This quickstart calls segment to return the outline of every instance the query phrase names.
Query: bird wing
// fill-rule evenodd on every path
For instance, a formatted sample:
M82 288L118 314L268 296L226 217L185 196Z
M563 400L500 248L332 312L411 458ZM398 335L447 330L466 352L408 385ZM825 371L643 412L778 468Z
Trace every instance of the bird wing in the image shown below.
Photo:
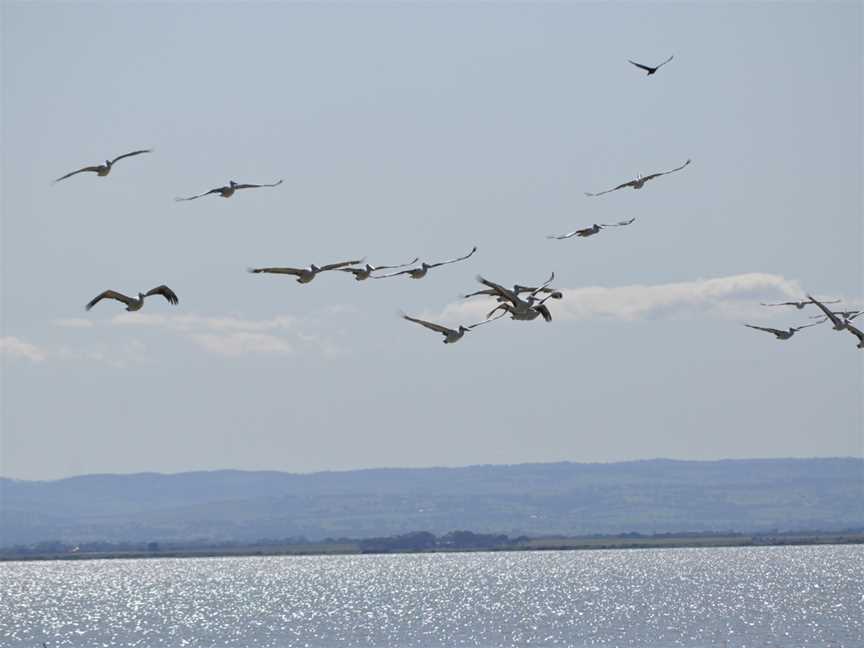
M432 264L427 264L429 268L439 267L440 266L457 262L464 260L470 257L477 251L477 247L475 245L467 255L460 257Z
M371 278L378 279L392 277L404 274L407 274L414 270L413 268L409 269L391 273L375 276Z
M86 172L97 172L101 169L101 165L95 165L91 166L87 166L77 170L69 173L54 180L55 183L70 177L79 173Z
M760 301L760 305L768 307L778 306L789 305L796 306L798 302L792 302L770 303L761 303Z
M142 154L152 152L152 149L147 149L143 150L138 150L128 153L119 156L110 161L112 165L122 159Z
M657 65L655 69L658 69L669 62L674 58L674 55L672 55L666 60L658 65Z
M178 304L179 300L176 294L166 285L160 285L148 291L144 296L158 295L162 295L167 301L173 305Z
M417 323L431 330L445 334L456 333L456 331L441 325L412 317L402 313L402 317L407 320Z
M542 302L535 306L535 310L539 312L547 323L552 321L552 317L551 313L548 308Z
M628 63L629 62L635 66L642 69L650 72L651 71L656 70L656 68L651 67L641 64L638 63L628 59Z
M767 327L763 327L745 324L747 327L758 330L775 334L782 333L784 332L773 328Z
M477 323L471 325L465 328L472 329L477 327L499 319L506 316L506 311L497 316L489 318Z
M264 268L250 268L247 270L251 273L272 273L277 274L300 275L307 271L307 269L302 269L287 267L266 267Z
M611 224L601 224L600 227L613 227L626 226L631 224L637 219L634 217L630 219Z
M497 294L494 289L488 288L490 289L479 290L469 294L461 295L462 298L466 299L475 296L482 296L480 295L491 296Z
M356 268L348 267L346 268L338 268L339 271L348 272L352 273L356 276L364 272L366 268Z
M618 190L626 187L633 186L639 181L636 180L631 180L608 190L603 191L595 193L585 192L585 195L591 197L598 196Z
M278 185L282 184L283 180L281 179L275 183L269 184L236 184L234 187L235 190L251 188L272 187L278 186Z
M477 280L482 284L493 290L497 294L513 303L514 305L519 303L520 301L519 297L512 291L498 284L486 279L480 275L477 275Z
M649 175L642 178L643 182L664 175L673 173L679 171L687 166L691 163L691 159L689 159L682 165L674 169L664 172L660 172Z
M848 331L854 335L864 344L864 333L859 329L853 325L847 322L845 327Z
M388 269L392 269L401 268L406 266L411 265L419 261L419 257L415 257L414 259L408 262L402 264L394 265L374 266L372 267L373 271Z
M106 298L118 300L128 306L130 304L136 301L136 300L116 291L110 289L103 292L90 301L86 306L85 309L89 311L93 306L101 300Z
M324 271L340 269L345 267L359 264L363 262L362 258L361 260L354 260L335 263L324 265L320 267L320 271Z
M549 279L540 286L533 290L530 295L531 297L535 297L537 293L542 291L554 280L555 276L554 272L552 272Z
M816 326L823 323L825 320L817 322L816 322L803 325L795 327L793 327L796 332L813 326Z
M512 312L512 308L509 304L503 303L498 305L489 312L486 316L487 320L490 319L493 314L497 311L501 309L505 311L502 316L508 312Z
M188 201L196 199L215 193L219 193L225 188L223 187L212 189L204 193L196 195L189 197L175 197L174 201Z
M847 318L847 323L853 320L862 315L864 315L864 311L860 311L856 313Z
M569 232L565 234L559 235L549 235L545 238L550 239L562 240L570 238L576 235L580 232L585 230L574 230L576 231Z
M827 308L824 304L816 300L808 294L807 296L809 300L820 308L831 321L835 326L842 326L841 322L831 310Z

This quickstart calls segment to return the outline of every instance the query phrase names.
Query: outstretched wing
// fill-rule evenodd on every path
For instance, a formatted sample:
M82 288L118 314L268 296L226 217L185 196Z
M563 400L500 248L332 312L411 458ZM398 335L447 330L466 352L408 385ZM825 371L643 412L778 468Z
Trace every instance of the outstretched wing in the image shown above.
M96 303L103 299L115 299L127 305L127 306L136 301L136 300L116 291L110 289L103 292L90 301L86 306L85 309L89 311Z
M789 305L792 306L797 306L799 302L788 301L790 302L770 303L764 303L760 302L760 305L768 307L779 306Z
M590 197L599 196L605 194L624 188L634 186L639 180L632 180L621 184L615 187L608 190L603 191L596 193L585 192L585 195Z
M282 184L283 180L281 179L275 183L269 184L235 184L234 187L235 190L251 188L272 187L278 186L278 185Z
M402 314L402 317L407 320L421 325L431 330L444 334L457 333L452 329L448 328L438 324L411 317L405 314Z
M576 231L569 232L565 234L559 235L549 235L545 238L549 239L562 240L570 238L576 235L580 232L585 230L574 230Z
M556 273L552 272L549 279L540 286L530 293L529 297L536 297L537 294L547 288L555 278L555 274Z
M649 175L642 178L643 182L665 175L673 173L681 170L690 164L692 160L688 159L683 165L674 169L664 172L660 172Z
M536 311L540 313L546 322L552 322L552 316L547 306L541 302L534 307Z
M842 327L843 325L839 318L829 309L822 303L816 300L808 294L807 296L810 301L819 307L832 323L833 324L838 327Z
M264 273L285 274L298 276L304 273L307 269L302 269L287 267L266 267L264 268L248 268L248 272L253 273Z
M489 288L487 289L479 290L472 293L466 294L460 296L461 298L466 299L475 296L492 296L498 293L493 289Z
M651 67L641 64L638 63L628 59L628 62L639 68L640 68L649 72L656 70L656 68Z
M862 344L864 344L864 333L859 329L853 325L847 322L845 328L851 333L857 337Z
M419 261L419 257L415 257L414 259L408 262L402 264L394 265L390 265L374 266L371 268L375 271L387 269L391 269L402 268L406 266L411 265Z
M361 260L354 260L335 263L321 266L319 271L324 271L340 269L345 267L359 264L363 262L362 258Z
M482 284L493 290L497 294L513 303L514 305L519 303L520 301L516 293L494 282L490 281L479 275L477 275L477 280Z
M747 327L758 330L774 334L785 333L776 329L768 327L762 327L753 325L745 324Z
M495 317L488 318L480 322L470 325L465 328L472 329L477 327L502 318L506 316L507 312L504 312L499 315Z
M384 274L382 275L372 276L373 279L378 279L392 277L413 272L411 271L415 269L409 269L396 272Z
M167 301L173 305L178 304L179 300L176 294L166 285L161 285L146 292L144 297L154 295L162 295Z
M674 55L672 55L666 60L658 65L657 65L655 69L658 69L669 62L674 58Z
M630 219L611 224L601 224L601 227L613 227L626 226L631 224L637 219L634 217Z
M475 245L467 255L453 259L432 264L427 264L429 268L433 268L448 264L450 264L465 260L472 256L477 250L477 248Z
M101 165L95 165L91 166L87 166L77 170L69 173L54 180L55 183L70 177L79 173L86 172L97 172L101 169Z
M112 165L122 159L142 154L147 153L151 153L153 149L146 149L144 150L138 150L128 153L119 156L110 161Z
M215 188L201 194L188 197L175 197L174 201L188 201L197 199L208 195L220 193L225 188Z

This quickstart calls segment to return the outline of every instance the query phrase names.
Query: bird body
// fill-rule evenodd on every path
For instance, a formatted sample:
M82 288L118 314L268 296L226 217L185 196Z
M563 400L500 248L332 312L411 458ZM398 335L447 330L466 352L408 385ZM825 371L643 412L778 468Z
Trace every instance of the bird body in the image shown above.
M118 156L112 160L105 160L104 164L83 167L75 171L66 174L53 181L56 183L77 174L84 172L95 172L97 176L102 177L109 175L115 163L122 159L146 153L152 152L152 149L145 149L143 150L138 150Z
M595 193L586 192L586 195L591 197L598 196L618 190L623 188L630 187L634 189L641 189L647 181L654 179L658 177L676 172L681 170L690 164L692 160L688 158L685 163L679 167L665 172L660 172L648 175L649 176L641 176L633 180L621 184L608 190Z
M89 311L94 306L102 299L113 299L121 302L126 305L126 310L132 312L140 310L143 307L145 298L154 295L162 295L171 304L176 306L179 302L178 296L166 285L161 285L150 290L146 293L139 293L137 298L128 296L110 289L103 292L98 295L86 305L85 309Z
M270 187L274 187L282 184L283 180L281 179L276 182L269 184L241 184L231 180L228 185L215 188L201 194L188 197L177 197L174 201L191 201L209 195L217 194L224 198L230 198L237 190L255 188Z

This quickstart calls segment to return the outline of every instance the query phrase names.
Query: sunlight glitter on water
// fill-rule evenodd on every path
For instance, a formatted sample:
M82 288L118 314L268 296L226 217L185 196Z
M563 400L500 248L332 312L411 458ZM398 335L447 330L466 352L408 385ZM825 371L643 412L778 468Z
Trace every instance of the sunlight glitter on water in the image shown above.
M446 554L374 556L116 560L106 561L10 563L0 565L0 646L60 646L310 646L440 647L449 646L690 646L863 646L864 638L864 546L801 547Z

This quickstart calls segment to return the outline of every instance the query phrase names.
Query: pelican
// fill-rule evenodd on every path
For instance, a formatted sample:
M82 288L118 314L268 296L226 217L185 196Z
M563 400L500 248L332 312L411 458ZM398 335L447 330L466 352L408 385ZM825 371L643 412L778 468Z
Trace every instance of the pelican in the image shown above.
M633 61L628 59L630 63L637 67L647 71L647 76L653 75L661 67L671 61L674 57L674 54L666 60L660 64L655 67L647 66Z
M397 265L381 266L373 266L367 263L363 268L339 268L340 271L352 273L356 281L363 281L367 279L371 276L371 273L379 270L400 268L415 263L419 260L419 256L410 261L409 262Z
M679 171L690 164L692 160L688 159L683 165L669 171L656 173L644 177L640 176L638 178L622 184L610 189L596 193L590 193L586 192L586 195L591 197L601 195L627 187L631 187L634 189L640 189L648 181L658 177Z
M509 303L501 303L486 315L488 319L498 310L502 310L511 314L511 319L523 321L532 321L541 315L546 322L552 322L552 315L545 303L553 295L550 295L537 302L533 297L529 297L529 307L523 311L519 306L515 306Z
M547 293L551 298L558 299L563 299L563 293L559 290L547 287L527 287L516 284L513 288L512 292L518 295L525 292L534 293ZM460 295L461 298L466 299L476 296L486 296L495 297L500 302L508 300L495 289L491 288L480 290L468 294Z
M831 311L836 315L842 317L846 322L851 321L863 314L864 314L864 311L854 310L849 310L845 311ZM815 315L810 317L810 319L819 319L821 323L827 321L827 317L823 315Z
M303 284L309 283L321 272L340 269L352 265L356 265L362 263L363 259L335 263L322 266L312 264L307 268L276 267L256 268L249 268L247 272L254 273L262 273L285 274L297 276L297 282Z
M635 221L635 217L628 220L610 224L595 224L590 227L577 230L561 235L550 235L546 237L549 239L554 239L561 240L570 238L574 236L583 237L588 237L597 234L604 228L626 226L631 224Z
M479 326L500 318L501 316L494 318L488 318L480 322L471 325L467 327L460 325L458 329L452 329L439 324L423 320L409 316L404 313L400 315L407 320L413 322L444 335L443 343L448 344L455 343L462 339L465 333L469 332Z
M864 349L864 333L859 329L847 321L845 328L847 330L858 338L859 341L856 348Z
M843 331L847 324L842 321L828 308L821 302L818 301L808 294L807 296L810 301L811 302L821 309L826 316L832 323L833 329L837 331Z
M87 304L85 308L88 311L102 299L114 299L126 304L126 311L138 311L143 307L145 298L154 295L162 295L171 305L177 305L179 301L177 296L170 288L165 285L161 285L152 289L145 293L139 293L137 298L127 296L114 290L107 290L98 295Z
M814 324L810 324L797 327L791 327L787 330L783 330L767 327L763 327L745 324L747 327L773 334L779 340L787 340L793 336L797 331L816 325Z
M426 276L428 270L437 267L462 261L469 258L478 250L475 245L467 255L446 261L430 264L423 262L420 267L372 277L378 279L386 278L406 274L413 279L420 279Z
M808 300L801 301L791 301L775 303L761 303L759 304L766 307L783 306L793 306L800 310L804 309L804 307L814 302ZM842 300L838 300L826 301L821 302L824 304L829 304L838 303Z
M271 184L239 184L231 179L228 185L212 189L204 193L188 197L176 197L174 201L188 201L197 199L212 194L218 194L224 198L230 198L237 190L253 188L274 187L282 184L283 180L281 179L276 182Z
M118 156L112 160L106 160L104 164L83 167L60 177L54 180L55 183L80 173L85 172L93 172L102 177L109 175L114 164L122 159L138 155L152 152L152 149L146 149L142 150L138 150Z
M486 315L488 320L499 308L510 313L513 320L529 321L536 319L538 315L542 315L546 321L551 321L551 314L543 302L554 297L554 292L538 302L536 296L542 289L547 287L554 279L554 271L548 280L541 286L533 290L528 296L527 300L523 300L515 291L511 291L478 275L477 280L484 285L493 290L499 297L498 301L502 302Z

